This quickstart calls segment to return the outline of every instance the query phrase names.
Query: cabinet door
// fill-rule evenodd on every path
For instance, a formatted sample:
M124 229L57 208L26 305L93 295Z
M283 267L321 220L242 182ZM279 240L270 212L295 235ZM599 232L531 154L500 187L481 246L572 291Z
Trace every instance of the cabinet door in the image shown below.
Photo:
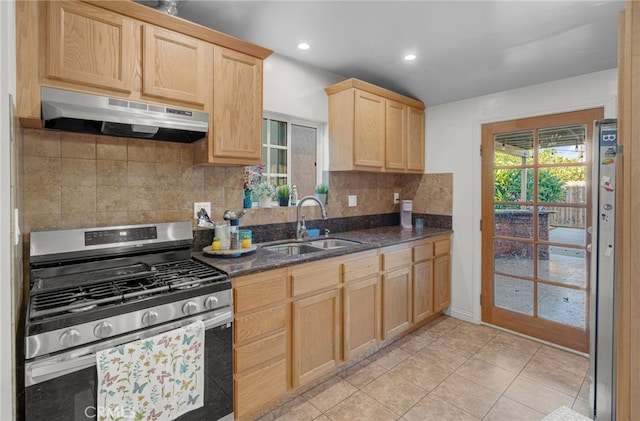
M407 163L406 168L408 172L424 173L425 148L425 127L424 110L409 106L407 109Z
M292 302L292 372L293 388L309 382L328 372L338 365L340 361L340 314L339 289L328 291Z
M383 325L384 339L392 337L408 329L411 321L411 268L409 267L387 273L383 277Z
M213 46L205 42L171 31L149 25L143 25L143 73L142 94L148 96L191 103L203 106L209 99L208 91L210 90L211 81L208 76L211 72Z
M413 323L416 323L426 319L434 313L433 308L433 261L429 260L413 265L413 277L412 281L413 285L412 295L413 305Z
M133 58L135 54L134 27L132 20L112 12L80 2L52 1L48 5L48 16L49 24L47 56L47 77L83 85L124 92L130 92L133 74Z
M444 255L434 259L434 311L441 311L450 305L451 295L451 271L450 266L451 260L450 255Z
M271 402L283 395L287 390L287 376L286 359L281 359L246 375L238 376L234 377L234 413L236 419L241 419L251 414L267 403Z
M383 170L385 160L384 156L385 152L385 101L382 97L362 91L355 90L354 117L354 129L353 162L354 166L370 170Z
M386 158L386 169L402 172L406 169L407 163L407 106L399 102L390 100L386 100L386 126L385 130L386 134L385 138Z
M216 46L214 50L213 133L213 158L220 158L219 162L238 163L253 164L262 162L262 61L254 57L228 49Z
M381 308L380 285L378 275L370 278L345 286L344 291L343 315L344 319L344 359L349 360L361 354L376 345L380 341L381 318Z

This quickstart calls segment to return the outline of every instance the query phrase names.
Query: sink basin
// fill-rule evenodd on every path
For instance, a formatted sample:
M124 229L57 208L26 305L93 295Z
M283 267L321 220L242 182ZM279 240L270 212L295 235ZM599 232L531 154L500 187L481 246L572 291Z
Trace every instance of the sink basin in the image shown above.
M324 250L323 248L315 247L305 243L287 243L281 244L268 246L264 246L263 248L277 253L288 255L298 255L322 251Z
M347 240L339 239L325 239L321 240L317 240L311 241L308 244L312 246L317 247L324 249L332 249L347 246L353 245L360 244L359 242Z
M286 255L298 255L333 249L334 249L346 246L360 244L359 242L347 240L330 238L332 239L323 239L304 242L298 242L300 241L263 246L264 249Z

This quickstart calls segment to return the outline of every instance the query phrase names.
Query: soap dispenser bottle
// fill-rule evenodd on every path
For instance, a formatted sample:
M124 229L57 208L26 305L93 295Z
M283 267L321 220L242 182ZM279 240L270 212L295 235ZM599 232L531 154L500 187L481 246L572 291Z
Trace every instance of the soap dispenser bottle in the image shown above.
M296 206L298 200L298 196L297 189L296 185L293 185L291 190L290 197L290 202L292 206Z

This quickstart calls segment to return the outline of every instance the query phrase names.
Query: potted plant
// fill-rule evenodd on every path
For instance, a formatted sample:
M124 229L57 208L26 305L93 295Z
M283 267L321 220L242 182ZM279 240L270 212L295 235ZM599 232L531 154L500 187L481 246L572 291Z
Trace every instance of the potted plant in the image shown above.
M264 164L254 166L248 166L244 167L243 174L243 208L251 208L253 205L253 191L255 187L259 184L264 168Z
M289 204L290 193L290 189L289 185L285 184L281 185L276 188L276 192L278 199L278 201L280 206L288 206Z
M318 185L317 185L315 189L315 195L323 204L327 204L328 187L326 184L322 183Z
M259 205L261 208L265 207L271 207L271 202L273 197L275 193L275 187L267 181L263 181L256 185L253 191L255 195L259 201Z

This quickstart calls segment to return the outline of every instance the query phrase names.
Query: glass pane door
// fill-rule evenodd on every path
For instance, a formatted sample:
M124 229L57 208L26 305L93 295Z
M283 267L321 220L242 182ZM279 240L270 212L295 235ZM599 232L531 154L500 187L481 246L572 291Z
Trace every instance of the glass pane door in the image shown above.
M494 124L491 130L483 126L483 217L483 321L586 352L588 351L588 297L589 255L587 251L587 223L590 217L590 156L593 113L587 113L582 120L574 113L567 113L567 119L544 117L523 120L526 124ZM517 130L501 131L516 126Z

